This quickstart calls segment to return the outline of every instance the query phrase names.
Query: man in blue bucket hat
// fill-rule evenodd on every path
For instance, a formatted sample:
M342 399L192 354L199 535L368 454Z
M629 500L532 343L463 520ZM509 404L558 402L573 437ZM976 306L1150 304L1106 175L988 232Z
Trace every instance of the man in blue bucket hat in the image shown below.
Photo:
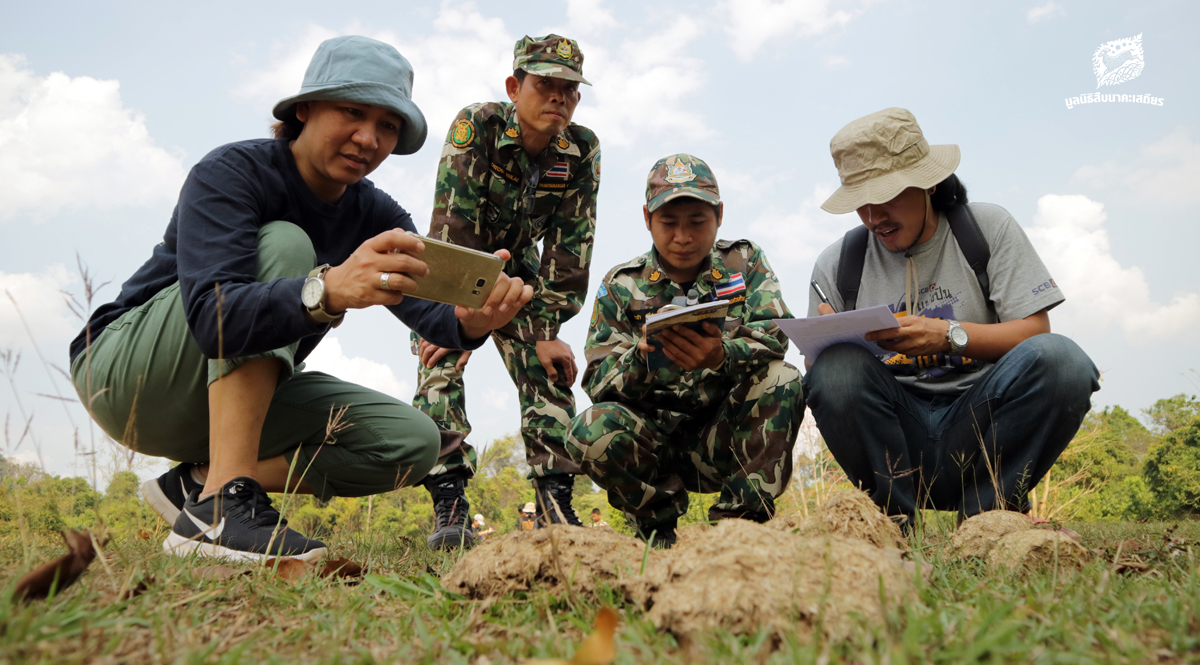
M437 461L440 435L434 422L403 401L319 372L303 372L302 362L349 310L383 305L409 327L447 347L476 349L493 329L504 326L532 296L532 288L503 275L482 311L403 297L415 287L411 276L430 272L420 255L424 247L407 212L365 178L390 154L411 154L420 148L426 137L426 120L411 99L412 66L390 45L356 35L323 41L308 67L300 93L275 105L275 138L230 143L207 154L189 173L162 242L154 248L150 259L125 282L117 299L97 309L71 347L71 376L81 399L103 431L131 450L181 463L143 486L144 499L173 526L164 550L241 559L290 556L312 561L326 554L324 544L289 529L265 492L295 491L325 497L371 495L420 482Z

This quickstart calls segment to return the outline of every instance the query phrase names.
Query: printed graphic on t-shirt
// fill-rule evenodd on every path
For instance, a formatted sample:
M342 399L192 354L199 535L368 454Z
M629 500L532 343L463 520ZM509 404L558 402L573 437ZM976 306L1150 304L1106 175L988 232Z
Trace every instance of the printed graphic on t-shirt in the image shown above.
M983 368L983 363L974 359L943 353L913 357L897 353L879 356L886 366L895 374L901 376L912 376L919 380L937 379L949 375L976 372ZM914 308L920 317L957 320L953 306L961 301L960 295L936 284L932 284L918 292ZM888 306L890 311L898 318L908 315L904 294L900 293L898 300Z

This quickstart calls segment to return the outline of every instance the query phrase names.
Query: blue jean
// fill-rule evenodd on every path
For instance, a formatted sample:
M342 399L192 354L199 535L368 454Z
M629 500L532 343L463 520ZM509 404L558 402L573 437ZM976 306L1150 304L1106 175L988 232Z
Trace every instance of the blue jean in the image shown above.
M846 344L826 349L805 376L805 391L816 422L830 451L853 483L863 489L889 514L912 518L918 508L954 510L967 517L991 509L1028 510L1028 492L1042 479L1077 431L1090 407L1090 394L1099 389L1097 368L1075 342L1057 334L1042 334L1030 338L1013 348L962 394L939 395L904 387L878 359L861 346Z

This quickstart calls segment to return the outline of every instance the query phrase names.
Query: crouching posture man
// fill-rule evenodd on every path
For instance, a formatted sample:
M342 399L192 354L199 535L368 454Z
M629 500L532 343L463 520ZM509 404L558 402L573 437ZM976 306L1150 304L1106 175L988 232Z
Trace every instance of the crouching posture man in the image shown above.
M817 356L805 378L810 407L827 445L852 482L864 488L889 515L902 516L908 528L920 507L959 511L960 518L996 508L1027 511L1027 495L1049 469L1076 432L1090 406L1090 394L1099 388L1097 369L1072 340L1051 333L1048 311L1065 299L1018 224L1002 207L983 203L967 203L967 191L954 174L960 158L958 145L929 145L910 111L893 107L849 123L831 140L831 151L843 185L821 207L835 214L856 211L862 223L818 257L813 273L834 307L810 297L809 316L886 304L901 327L867 334L888 353L879 359L863 346L848 344L831 347Z
M784 491L792 472L792 452L805 409L799 371L783 361L788 342L771 319L791 317L763 251L751 241L716 241L723 213L717 182L705 162L682 153L657 161L649 175L643 212L654 242L651 251L609 271L599 289L585 352L588 364L582 381L595 404L574 419L566 447L588 475L607 492L610 503L634 522L641 537L665 548L674 544L677 519L688 510L688 492L721 493L718 502L709 510L709 519L741 518L764 522L774 514L774 500ZM670 364L655 370L648 369L647 356L653 349L644 336L645 317L680 299L689 299L699 301L728 300L730 309L722 326L706 322L702 333L681 325L669 328L656 338Z
M426 120L411 100L412 67L391 45L352 35L322 42L308 67L300 94L283 100L274 108L276 138L236 142L213 150L190 171L163 239L149 260L124 284L116 301L100 307L71 345L72 377L80 398L105 432L130 449L182 463L142 488L145 500L174 527L163 545L168 551L247 559L286 555L309 560L324 555L324 545L287 528L265 492L297 491L322 496L363 496L419 483L438 459L439 435L433 420L394 398L319 372L302 372L301 362L348 311L381 304L411 328L447 347L477 348L492 329L505 325L533 294L520 280L501 277L482 312L403 297L430 268L421 259L423 245L407 212L365 178L390 154L413 154L426 139Z
M517 389L521 411L521 433L535 488L538 524L564 521L582 527L571 505L572 488L579 469L563 449L563 439L575 411L571 388L577 376L573 350L557 336L561 325L578 313L586 296L600 177L600 146L593 132L570 121L581 96L583 56L576 42L553 34L538 38L524 37L515 44L513 74L505 80L510 103L478 103L460 110L447 135L439 165L429 237L485 251L508 250L513 257L504 270L534 286L533 298L514 319L491 336ZM434 419L443 433L441 459L424 483L434 499L437 525L426 541L432 549L473 546L465 487L475 468L475 452L465 439L470 434L463 371L471 352L447 348L435 339L414 337L414 352L420 355L415 406Z

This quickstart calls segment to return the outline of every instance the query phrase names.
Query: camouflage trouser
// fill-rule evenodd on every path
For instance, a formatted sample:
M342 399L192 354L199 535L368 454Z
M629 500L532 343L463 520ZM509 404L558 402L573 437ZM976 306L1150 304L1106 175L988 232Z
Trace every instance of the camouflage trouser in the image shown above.
M573 420L566 448L588 476L608 493L609 504L644 524L654 524L674 519L688 511L688 492L721 493L718 502L710 509L709 518L743 517L762 521L774 514L774 499L782 494L792 474L792 453L805 410L799 370L781 360L775 360L734 386L724 398L683 417L682 423L669 431L666 423L680 422L680 414L658 411L644 404L596 403Z
M526 459L530 467L530 478L559 474L580 474L579 467L567 454L563 446L563 440L575 412L573 395L570 388L551 382L537 357L534 344L526 344L499 331L493 331L492 338L517 389L521 410L521 434L526 450ZM438 475L456 468L466 468L472 475L477 465L477 453L465 440L472 430L466 412L466 400L463 373L455 368L460 352L448 353L433 369L418 363L418 388L412 404L435 421L441 433L442 445L438 461L429 475ZM414 332L412 336L414 354L420 339Z

